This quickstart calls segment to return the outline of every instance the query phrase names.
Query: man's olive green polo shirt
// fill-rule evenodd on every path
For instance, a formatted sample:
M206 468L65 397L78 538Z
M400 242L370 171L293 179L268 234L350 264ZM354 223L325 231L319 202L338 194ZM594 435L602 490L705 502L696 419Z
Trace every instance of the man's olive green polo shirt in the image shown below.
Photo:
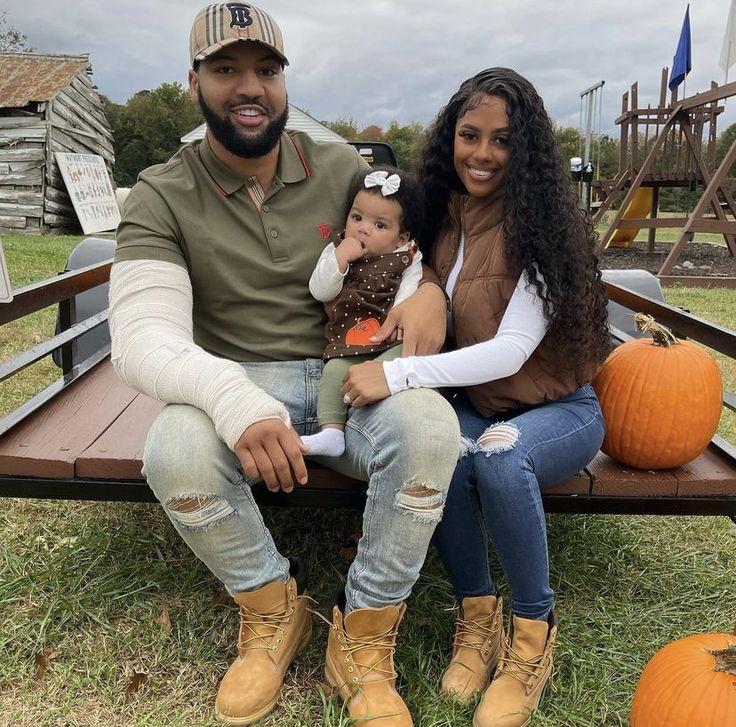
M214 354L236 361L292 360L321 356L325 344L323 333L325 318L322 304L309 295L308 280L329 236L344 229L349 204L348 191L357 177L369 168L352 146L346 144L314 142L308 135L296 132L282 135L276 175L259 211L245 188L247 179L237 174L214 155L206 139L201 144L185 146L167 163L146 169L129 195L118 231L115 261L154 259L186 267L193 283L194 342Z

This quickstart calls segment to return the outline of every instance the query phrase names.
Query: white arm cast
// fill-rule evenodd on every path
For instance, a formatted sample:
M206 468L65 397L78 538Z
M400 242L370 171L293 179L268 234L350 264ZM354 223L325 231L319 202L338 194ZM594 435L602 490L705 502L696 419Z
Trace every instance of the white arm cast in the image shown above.
M113 265L110 280L110 311L109 320L112 343L112 363L119 376L131 386L152 397L168 403L185 403L201 409L213 420L218 436L232 449L248 426L264 419L280 418L289 426L289 416L285 406L251 382L244 370L238 363L209 354L193 342L192 303L192 289L187 270L176 264L151 260L121 261Z
M489 340L450 352L420 357L414 356L383 362L383 367L391 394L410 388L447 386L452 387L470 386L511 376L519 370L541 342L549 326L543 311L543 302L534 288L527 285L527 277L524 272L520 277L495 337Z

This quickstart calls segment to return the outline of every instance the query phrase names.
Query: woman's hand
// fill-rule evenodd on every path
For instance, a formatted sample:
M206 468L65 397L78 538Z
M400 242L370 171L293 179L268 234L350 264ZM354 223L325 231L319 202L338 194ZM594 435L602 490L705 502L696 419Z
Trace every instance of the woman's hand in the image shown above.
M351 366L348 370L343 382L342 392L345 397L345 401L355 408L359 408L382 400L391 395L385 376L382 363L378 361L369 361Z
M390 310L383 325L371 339L375 342L390 341L403 341L402 356L421 355L430 355L438 352L444 343L446 331L446 300L439 285L428 283L421 286L406 300Z

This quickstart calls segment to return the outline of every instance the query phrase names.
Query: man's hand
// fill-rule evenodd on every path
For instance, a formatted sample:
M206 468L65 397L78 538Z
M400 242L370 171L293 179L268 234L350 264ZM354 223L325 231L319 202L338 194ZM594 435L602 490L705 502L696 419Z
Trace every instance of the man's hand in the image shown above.
M389 312L384 323L371 340L375 342L403 340L402 356L421 355L430 355L438 352L444 343L446 330L446 304L444 295L439 287L431 282L420 286L416 292Z
M390 396L390 391L385 376L382 363L378 361L370 361L351 366L348 370L343 382L342 393L350 398L351 406L358 408L377 402Z
M365 249L361 242L352 237L345 237L336 249L335 252L340 272L345 273L350 263L361 258L365 255Z
M262 478L269 490L275 493L281 489L288 493L292 491L295 483L307 484L307 469L302 455L309 450L297 433L280 419L269 419L249 425L236 444L234 450L239 459L248 478L252 480Z

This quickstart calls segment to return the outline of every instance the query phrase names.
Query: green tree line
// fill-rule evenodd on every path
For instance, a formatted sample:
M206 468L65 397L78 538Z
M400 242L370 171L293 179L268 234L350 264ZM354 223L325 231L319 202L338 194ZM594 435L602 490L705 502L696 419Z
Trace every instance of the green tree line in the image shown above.
M140 171L149 166L167 161L181 146L181 137L203 122L200 108L191 101L189 93L180 83L164 83L155 89L139 91L124 104L116 104L103 96L105 111L112 130L115 155L113 174L117 186L128 187L134 184Z
M428 128L416 122L403 126L396 121L392 121L386 130L374 124L361 128L353 118L340 118L334 121L321 121L330 129L348 140L379 141L389 143L393 148L399 168L413 172L418 167ZM602 135L594 142L592 158L602 177L611 178L618 169L618 142L607 135ZM555 133L562 152L563 158L568 159L574 156L582 156L584 144L580 131L572 127L555 126Z
M114 176L117 186L130 186L135 183L138 173L150 165L165 162L181 145L180 138L203 122L199 107L191 101L187 90L180 83L164 83L156 89L139 91L124 104L116 104L103 97L106 112L113 132L116 157ZM322 121L329 128L349 141L380 141L392 145L400 169L415 171L419 163L428 128L417 122L403 125L394 119L386 128L373 124L362 126L352 118L339 118L333 121ZM596 177L611 179L617 174L619 163L619 140L604 133L593 138L591 157L596 167ZM690 211L703 191L686 187L664 187L660 193L660 207L664 210ZM580 131L574 127L556 126L555 133L564 159L583 155L584 140ZM717 163L722 160L736 137L736 123L721 132L717 140L716 157ZM654 141L641 138L640 147L644 149ZM730 172L736 175L736 164Z

